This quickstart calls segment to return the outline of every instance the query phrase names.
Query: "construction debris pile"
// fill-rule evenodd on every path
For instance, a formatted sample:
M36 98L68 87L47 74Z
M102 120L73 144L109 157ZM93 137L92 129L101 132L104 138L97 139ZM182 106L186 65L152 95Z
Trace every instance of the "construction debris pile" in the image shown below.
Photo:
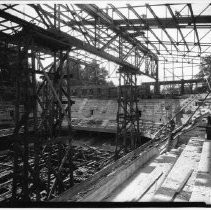
M11 197L12 185L12 174L13 172L12 168L13 168L11 152L6 151L2 153L1 152L0 159L0 201L2 201Z
M85 180L107 165L112 161L113 154L114 153L110 151L106 151L102 149L97 149L99 148L89 146L85 144L83 145L85 146L75 147L73 150L73 163L74 165L77 169L73 172L75 182L78 183Z
M92 147L85 144L82 146L73 146L72 153L73 151L73 165L74 173L73 171L74 180L74 184L84 181L88 178L93 175L107 165L113 160L113 152L100 149L96 147ZM41 185L38 186L42 188L40 195L40 200L43 201L47 200L49 198L50 186L52 186L55 180L56 173L50 177L50 184L48 180L49 172L49 162L51 167L51 170L56 171L58 170L58 166L59 154L64 149L64 145L58 143L53 145L53 149L50 154L46 149L43 149L43 154L39 165L41 169L40 172L40 177L39 175ZM13 172L12 155L10 151L5 151L5 153L0 156L0 201L10 201L12 197L12 180ZM64 186L61 186L61 188L54 192L50 198L52 198L56 196L59 191L60 193L70 187L68 182L69 178L68 170L68 162L63 166L61 178L64 180ZM30 187L29 197L32 201L36 199L36 197L33 193L34 189L33 183L29 183ZM32 169L34 166L35 157L33 156L33 152L30 148L30 157L29 164ZM22 165L19 167L23 167Z

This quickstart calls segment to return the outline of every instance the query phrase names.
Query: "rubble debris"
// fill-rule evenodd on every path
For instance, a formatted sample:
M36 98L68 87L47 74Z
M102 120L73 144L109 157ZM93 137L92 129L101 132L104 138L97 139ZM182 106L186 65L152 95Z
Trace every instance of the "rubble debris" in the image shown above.
M79 183L84 181L107 165L112 161L113 152L84 144L81 146L72 146L73 154L73 168L74 184ZM0 156L0 201L9 201L12 196L12 181L13 169L11 159L12 159L10 150L8 153ZM44 166L40 172L40 181L41 179L43 184L40 187L42 190L40 194L40 200L43 201L47 200L48 196L48 193L45 188L46 183L48 179L48 172L49 168L46 164L49 154L46 150L43 150L44 154L40 161L40 165ZM58 144L55 144L52 151L54 151L51 155L52 170L57 171L58 169L56 165L58 165L58 154L59 150L58 148ZM69 178L68 171L68 163L65 163L63 168L61 177L67 185L64 189L68 189L68 184ZM33 191L34 186L30 182L30 197L32 201L37 199ZM29 163L33 169L34 166L34 161L33 150L30 149L30 157ZM51 174L50 181L51 186L56 178L55 174ZM52 197L58 196L54 193L52 193Z

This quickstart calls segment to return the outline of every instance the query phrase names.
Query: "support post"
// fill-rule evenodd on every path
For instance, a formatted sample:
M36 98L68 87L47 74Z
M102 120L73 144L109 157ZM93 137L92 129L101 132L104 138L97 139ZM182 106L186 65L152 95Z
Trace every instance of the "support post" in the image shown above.
M117 123L116 147L115 155L116 159L119 157L119 153L123 148L125 153L128 152L129 147L131 149L137 147L137 140L138 142L140 136L139 125L139 112L137 102L138 102L137 95L138 97L137 88L137 81L136 74L130 73L127 72L124 66L119 69L119 79L118 96L118 100Z
M29 166L29 113L31 112L32 106L31 100L32 90L28 66L28 49L31 39L26 37L25 44L22 49L19 46L18 65L17 71L19 75L18 77L19 81L16 81L17 86L16 95L16 125L14 131L14 145L13 149L14 159L13 180L12 187L13 187L12 191L13 201L20 199L24 201L29 201ZM24 113L19 120L19 111L22 104L23 104ZM23 125L23 133L20 139L20 129Z
M160 94L160 90L159 79L158 63L158 61L155 61L155 66L156 64L155 69L156 67L155 71L156 75L155 88L155 94Z
M182 79L181 82L181 90L180 94L183 95L184 93L184 79Z
M70 63L69 56L67 59L66 70L67 68L67 91L68 107L68 117L70 120L68 121L69 137L70 152L69 153L69 183L71 188L74 184L73 177L73 171L72 154L73 156L72 149L72 126L70 122L71 122L71 107L73 103L73 102L70 97L71 96L70 92L71 94L71 84L70 82L71 78Z

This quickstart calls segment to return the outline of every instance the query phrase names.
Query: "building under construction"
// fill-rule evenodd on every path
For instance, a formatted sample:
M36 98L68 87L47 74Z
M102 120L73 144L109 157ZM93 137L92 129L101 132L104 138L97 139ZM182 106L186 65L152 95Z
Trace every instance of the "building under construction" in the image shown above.
M172 203L205 206L211 204L211 89L210 85L211 65L211 6L210 2L194 3L139 2L117 3L104 2L100 4L81 4L65 2L55 4L47 2L28 4L0 4L0 205L38 204L50 206L60 202L68 206L80 204L86 207L87 202L98 202L111 206L117 202L121 205L150 205L157 206ZM85 82L92 72L94 76L92 82ZM115 84L108 86L108 81Z

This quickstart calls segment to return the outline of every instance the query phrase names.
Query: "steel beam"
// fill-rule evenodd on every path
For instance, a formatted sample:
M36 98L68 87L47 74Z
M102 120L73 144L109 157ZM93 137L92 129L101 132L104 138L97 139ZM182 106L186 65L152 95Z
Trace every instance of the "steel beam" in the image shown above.
M114 24L113 25L113 20L105 13L101 10L95 5L85 4L77 4L78 7L84 11L85 11L91 16L94 18L96 17L96 16L100 18L102 24L113 30L116 33L120 34L123 38L134 46L137 46L140 51L146 54L147 54L155 60L159 59L158 58L157 55L156 55L152 52L147 47L142 44L136 39L131 37L130 34L125 31L123 32L119 27Z
M32 6L37 13L40 18L45 26L48 28L49 28L49 26L45 20L43 16L39 10L35 5L31 5L31 8Z
M100 48L101 51L105 50L108 46L109 48L109 46L119 35L120 34L115 34L105 45Z
M115 8L112 4L109 4L120 17L124 19L127 26L132 25L130 26L134 26L130 21L130 20L125 17L118 9L119 8ZM155 45L150 42L147 36L146 38L144 35L144 32L142 31L137 31L136 33L143 36L146 40L146 43L149 43L155 50L158 55L160 54L160 53ZM134 37L135 39L135 36Z
M72 26L69 24L69 20L68 22L60 18L58 20L65 25L69 27L75 28L73 29L75 30L83 34L83 35L85 38L85 40L87 36L87 40L89 37L90 39L93 43L94 37L91 33L95 33L87 27L86 28L84 24L77 24L78 28L79 26L83 26L83 27L86 32L82 32L81 30L74 26ZM81 21L76 21L76 23L80 23L84 21L86 22L87 20L82 19L79 14L75 13L74 13L75 12L70 10L72 14L73 17L73 13L74 14L76 17L81 18ZM65 14L60 12L60 16L64 17L65 18L66 18L71 21L72 19L68 16ZM53 17L53 13L52 15L51 12L44 11L50 16L48 17L50 17L54 18ZM103 45L105 44L105 43L101 41L105 39L98 39L98 42ZM69 11L69 10L66 6L62 5L61 6L60 4L61 8L65 9ZM44 5L47 7L52 10L54 9L50 6L48 5ZM114 46L110 47L114 52L116 50ZM109 37L111 36L107 34L108 38ZM96 25L91 26L93 27ZM90 42L88 40L86 41ZM90 33L85 33L88 32ZM105 32L104 33L105 35Z
M188 80L185 80L181 81L183 80L168 81L159 81L159 85L163 85L176 84L180 84L185 83L183 84L190 83L199 83L204 82L204 79L192 79ZM146 85L154 85L157 83L153 82L144 82L141 84Z
M146 6L157 21L157 22L162 29L166 34L169 39L176 49L178 52L179 50L175 44L174 40L172 38L168 33L165 28L166 27L162 25L162 23L153 10L149 4L146 4Z
M177 28L179 31L185 45L188 51L190 51L190 50L184 37L182 32L178 23L178 21L171 8L169 4L166 4L167 7L173 19L177 26Z
M156 27L154 28L161 28L161 26L157 24L157 22L156 18L146 18L145 21L147 22L148 26L146 25L140 26L134 26L135 27L145 30L147 30L149 25L150 28ZM204 16L199 16L195 17L195 22L196 24L200 24L199 27L202 24L208 25L206 24L211 24L211 15L202 15ZM168 28L176 28L177 26L177 25L173 20L172 22L172 18L159 18L160 21L163 27ZM177 17L178 23L181 27L186 27L192 20L192 18L190 17ZM123 26L125 23L125 21L120 19L121 20L114 19L113 22L116 26L122 27L122 29L128 29L132 30L133 26L129 26ZM90 20L83 21L79 21L76 23L73 19L72 21L68 23L73 26L77 24L92 25L94 25L94 21ZM139 19L129 19L130 23L135 24L142 24L142 21ZM183 26L181 24L185 25Z
M130 71L143 74L152 78L155 78L150 75L148 75L144 72L140 71L138 68L131 64L122 60L122 59L116 57L99 49L80 40L63 32L57 31L52 31L54 30L49 31L42 28L26 21L8 13L3 11L0 11L0 17L11 21L16 23L20 25L29 31L33 37L41 38L44 39L48 42L51 40L54 44L55 43L62 45L66 48L71 48L69 47L75 46L80 49L84 50L88 52L113 62L121 66L126 66L128 71Z
M191 20L192 23L193 21L194 30L197 38L197 42L201 53L201 49L199 37L196 25L196 18L194 16L191 4L187 4L189 8L191 15L192 22Z
M30 5L32 7L36 10L38 14L41 18L43 21L44 17L43 19L42 14L46 19L48 21L48 25L44 19L45 25L47 25L47 28L51 27L52 29L54 27L53 24L45 12L39 4L37 5L32 5L34 4Z
M167 48L163 43L154 32L150 27L147 21L140 16L136 11L137 10L133 10L135 9L129 4L127 5L130 10L135 14L142 23L146 26L147 30L149 30L158 41L166 50L168 52L169 52ZM151 45L154 43L150 42Z

